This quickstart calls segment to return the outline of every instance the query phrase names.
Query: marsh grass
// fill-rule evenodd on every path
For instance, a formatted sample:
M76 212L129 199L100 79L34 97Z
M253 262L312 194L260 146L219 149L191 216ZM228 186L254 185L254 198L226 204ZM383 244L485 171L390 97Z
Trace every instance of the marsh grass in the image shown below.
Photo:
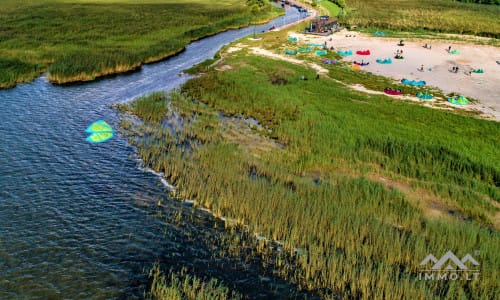
M470 34L480 36L498 38L500 37L500 24L497 19L500 14L500 6L496 5L483 5L444 0L423 0L419 1L407 0L388 0L376 1L346 0L346 15L341 18L341 22L348 26L355 25L362 27L379 28L401 31L419 31L442 32L464 34Z
M7 88L15 86L19 82L27 82L32 80L41 74L46 67L43 65L24 62L17 59L5 58L0 57L0 88Z
M137 3L128 0L108 1L71 1L47 0L42 2L33 0L25 1L5 0L0 7L0 75L0 86L9 87L18 82L31 80L43 71L49 71L48 80L58 83L91 80L102 75L124 72L138 68L141 64L157 61L181 51L189 42L226 29L245 26L256 21L267 20L281 13L280 9L270 5L268 9L255 20L244 2L235 0L218 1L216 5L207 0L187 0L183 1L159 0Z
M498 246L500 238L492 220L499 212L500 163L498 150L500 123L475 119L406 102L394 101L385 96L361 94L327 78L305 81L299 80L302 74L314 79L315 71L301 66L250 55L234 54L224 60L234 68L223 72L211 71L186 83L179 92L175 92L167 97L171 104L185 119L183 128L175 135L168 129L149 122L146 138L133 139L139 153L152 168L165 173L168 180L177 186L179 197L193 199L200 205L211 209L217 215L224 215L248 226L250 231L280 242L284 251L294 258L292 269L276 251L268 251L264 244L260 249L264 256L268 255L276 271L305 289L320 290L326 298L335 295L351 298L375 299L492 298L499 292L498 278L499 272ZM480 250L481 280L470 282L418 281L419 262L430 252L440 256L450 249L460 257L473 250ZM232 115L256 118L266 128L262 133L285 147L271 151L258 151L225 139L218 114ZM408 200L406 192L365 178L366 173L378 174L410 182L457 211L461 215L440 220L428 217L419 204ZM284 85L275 85L268 79L278 71L288 82ZM167 118L170 113L158 111L158 116L150 119ZM156 104L156 95L149 100Z
M238 293L231 291L216 279L211 279L207 282L195 276L188 275L184 269L178 275L171 270L167 276L161 271L159 265L155 264L149 272L149 278L151 279L152 283L147 299L160 300L223 300L230 299L237 300L242 298Z

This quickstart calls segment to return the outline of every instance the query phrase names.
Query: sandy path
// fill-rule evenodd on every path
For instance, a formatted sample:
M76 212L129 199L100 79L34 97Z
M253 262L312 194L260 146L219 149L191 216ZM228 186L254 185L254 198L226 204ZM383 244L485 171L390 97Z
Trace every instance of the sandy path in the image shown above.
M425 80L428 85L438 87L446 93L456 93L479 100L479 103L468 105L468 109L476 109L500 122L500 66L495 62L500 59L500 49L492 46L487 46L448 42L432 41L432 49L426 49L423 42L406 42L404 47L397 46L399 40L388 38L379 38L352 32L343 31L326 37L318 37L309 35L295 34L301 42L323 43L327 41L328 47L334 46L336 50L352 50L354 55L343 59L347 61L362 61L371 63L363 69L370 72L399 80L406 78L413 80ZM377 58L392 58L393 63L385 65L376 63ZM397 49L403 49L404 60L395 60L394 56ZM484 69L484 74L465 74L473 68L480 68ZM366 56L355 55L355 51L369 49L372 55ZM447 49L450 44L453 49L458 49L461 53L457 55L448 54ZM449 71L454 65L459 67L459 73L453 73ZM424 67L424 72L418 70L423 63ZM353 34L357 37L346 37L346 34Z
M274 59L282 60L290 62L295 64L304 65L309 67L315 70L319 73L323 73L324 74L328 73L328 70L317 64L313 63L307 63L301 60L277 54L271 51L256 47L253 47L252 49L251 47L252 53Z

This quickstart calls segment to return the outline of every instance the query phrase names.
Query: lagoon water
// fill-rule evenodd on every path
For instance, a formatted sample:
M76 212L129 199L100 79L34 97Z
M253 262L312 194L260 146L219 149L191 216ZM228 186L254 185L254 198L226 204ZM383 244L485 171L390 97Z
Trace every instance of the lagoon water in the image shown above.
M143 298L148 282L145 272L158 260L164 269L186 266L197 275L216 277L250 298L304 298L306 294L297 294L294 287L275 278L260 280L267 274L255 263L245 266L235 258L212 260L213 246L210 237L220 234L213 226L216 221L204 212L193 210L179 202L165 197L166 192L157 175L140 170L134 150L119 133L107 143L93 144L86 142L85 128L94 121L103 119L119 130L119 114L110 107L114 103L127 101L149 92L177 87L189 78L179 74L182 70L213 56L222 45L253 32L253 27L226 32L192 43L183 53L162 62L143 66L139 71L107 78L92 82L65 86L51 85L43 76L35 81L7 90L0 90L0 299L100 299ZM287 9L287 15L257 28L259 32L273 25L294 21L300 17L296 9ZM185 216L179 224L176 217L180 211ZM159 199L165 206L161 210L155 205Z

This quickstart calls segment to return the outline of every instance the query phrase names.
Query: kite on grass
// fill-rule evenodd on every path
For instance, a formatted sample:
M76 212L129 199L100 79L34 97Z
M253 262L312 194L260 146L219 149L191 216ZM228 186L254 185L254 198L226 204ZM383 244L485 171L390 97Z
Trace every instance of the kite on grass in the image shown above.
M89 125L85 131L86 132L91 134L85 139L89 142L94 143L99 143L104 142L112 138L114 134L114 132L112 128L108 123L103 120L99 120Z

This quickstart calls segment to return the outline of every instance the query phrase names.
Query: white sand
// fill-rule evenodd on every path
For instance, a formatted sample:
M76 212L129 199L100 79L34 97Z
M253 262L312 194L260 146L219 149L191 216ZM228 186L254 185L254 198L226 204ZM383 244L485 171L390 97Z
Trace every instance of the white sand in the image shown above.
M500 59L500 48L449 41L432 41L432 49L427 49L423 47L426 42L406 41L403 47L397 46L399 39L384 38L364 35L356 32L342 31L326 37L297 34L292 35L298 36L300 42L322 43L326 41L329 49L332 45L336 50L352 50L354 55L344 58L345 61L359 61L363 60L370 63L364 70L388 77L393 78L398 81L404 78L412 80L424 80L428 85L437 87L446 93L455 93L476 99L480 102L465 106L466 109L475 109L500 121L500 66L495 62ZM392 58L392 64L380 64L375 61L380 58ZM393 59L397 49L403 50L404 60ZM357 50L365 50L370 49L371 55L365 56L355 54ZM479 74L472 73L469 77L468 70L482 68L485 73ZM460 54L456 55L450 54L446 51L451 44L452 49L458 49ZM459 73L449 72L453 66L459 66ZM418 70L423 63L424 67L424 72ZM346 37L346 34L357 35L354 37Z

